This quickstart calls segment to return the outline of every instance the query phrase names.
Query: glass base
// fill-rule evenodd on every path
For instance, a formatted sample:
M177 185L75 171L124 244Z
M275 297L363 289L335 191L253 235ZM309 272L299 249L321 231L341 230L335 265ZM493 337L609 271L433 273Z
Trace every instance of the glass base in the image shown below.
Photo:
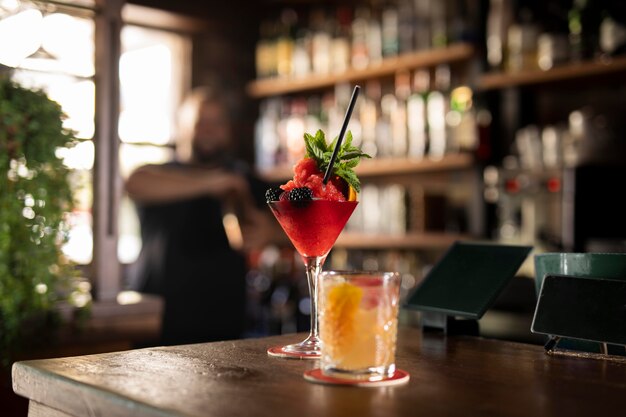
M274 357L284 358L291 359L312 359L316 360L320 358L320 353L313 351L299 351L292 348L290 350L286 350L294 345L288 345L286 346L277 346L271 347L267 350L267 354Z
M341 378L337 378L325 375L320 368L316 368L305 371L303 375L305 380L314 383L332 385L336 385L362 387L380 387L398 385L407 383L410 379L409 373L400 369L396 369L392 376L375 381L358 380Z
M322 368L323 375L338 379L342 379L358 381L381 381L393 377L397 367L393 364L389 366L370 367L362 369L352 370L348 370L331 367L326 367Z
M317 359L321 357L321 345L319 339L313 336L309 336L307 339L299 343L282 346L273 347L267 350L269 355L278 357L291 358Z
M302 342L294 344L287 345L282 348L288 352L306 355L321 356L321 344L318 338L311 336Z

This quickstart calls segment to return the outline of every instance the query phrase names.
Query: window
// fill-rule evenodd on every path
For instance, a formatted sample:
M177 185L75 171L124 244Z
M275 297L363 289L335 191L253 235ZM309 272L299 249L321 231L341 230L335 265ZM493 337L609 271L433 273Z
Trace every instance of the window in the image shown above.
M162 30L130 25L126 25L121 33L122 51L120 62L120 112L118 132L121 141L119 154L120 173L125 180L135 168L145 164L171 161L174 156L173 142L176 131L176 113L186 89L185 63L189 63L190 40L186 36ZM132 202L123 196L119 214L118 260L122 263L132 263L137 257L141 248L140 230Z
M39 9L22 4L0 22L0 38L7 39L22 38L22 42L13 45L13 50L8 52L3 42L3 62L15 67L13 79L25 87L43 89L51 99L58 102L67 116L64 126L74 131L79 141L78 145L70 149L58 149L57 154L72 171L71 180L73 186L76 204L68 219L71 225L69 240L63 249L68 258L79 264L91 263L93 242L91 209L92 205L92 171L94 160L94 138L95 88L93 79L95 74L94 61L94 28L93 13L83 10L77 11L65 8L42 13ZM27 57L22 55L34 49Z
M69 218L71 225L70 240L64 248L66 255L76 263L86 265L94 261L95 280L104 298L112 298L120 287L115 265L97 266L103 262L111 264L110 236L94 225L93 208L100 201L117 201L115 187L94 189L94 161L100 161L100 176L111 174L112 178L101 178L102 185L116 183L118 174L124 179L138 166L149 163L161 163L172 159L174 154L173 139L176 133L176 111L184 94L188 93L191 64L191 36L178 31L183 28L189 33L205 29L203 22L133 5L125 5L122 10L123 18L129 23L124 26L109 22L111 9L121 6L122 2L80 0L28 3L24 0L0 0L0 39L13 39L11 43L3 42L0 51L0 65L14 67L13 79L26 87L40 88L61 105L67 116L65 126L75 131L79 144L71 149L58 149L57 153L72 170L71 178L75 194L76 206ZM126 263L135 261L141 247L138 224L131 201L122 197L119 209L117 240L119 262ZM96 117L102 109L117 100L117 89L109 90L101 85L115 85L116 66L95 59L96 44L100 49L100 56L111 56L117 60L116 49L111 41L118 33L121 40L121 52L119 58L119 94L120 112L118 121L114 110L111 119L105 110L98 126L110 126L109 130L96 127ZM116 147L116 135L120 137L119 153L112 156L119 159L119 172L99 157ZM106 248L99 252L100 262L94 258L95 241ZM100 97L96 97L96 72L98 76ZM107 211L105 222L116 216ZM102 136L96 148L94 140L95 135ZM106 71L115 76L107 81ZM95 154L103 147L106 152ZM103 31L97 36L96 27Z

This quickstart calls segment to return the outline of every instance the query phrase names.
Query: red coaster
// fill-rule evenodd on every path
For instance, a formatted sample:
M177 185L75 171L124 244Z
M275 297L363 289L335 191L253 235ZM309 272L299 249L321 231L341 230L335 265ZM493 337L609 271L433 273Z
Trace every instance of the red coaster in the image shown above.
M367 381L338 378L326 375L323 374L321 368L317 368L304 372L303 376L307 381L315 383L331 385L338 385L362 387L377 387L399 385L407 383L411 377L408 372L400 369L396 369L393 376L376 381Z
M269 356L282 358L295 359L303 359L308 360L315 359L319 359L322 355L318 352L311 353L309 354L292 352L284 349L284 346L275 346L267 349L267 353Z

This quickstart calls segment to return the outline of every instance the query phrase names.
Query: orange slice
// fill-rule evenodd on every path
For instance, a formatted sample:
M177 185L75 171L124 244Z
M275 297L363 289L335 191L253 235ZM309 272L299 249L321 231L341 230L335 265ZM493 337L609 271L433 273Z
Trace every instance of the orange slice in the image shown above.
M347 283L341 283L328 290L325 301L324 313L322 320L322 333L326 346L332 354L332 356L343 356L352 343L355 336L355 317L363 296L363 290L357 286Z
M357 201L358 193L355 191L353 187L349 186L349 190L348 201Z

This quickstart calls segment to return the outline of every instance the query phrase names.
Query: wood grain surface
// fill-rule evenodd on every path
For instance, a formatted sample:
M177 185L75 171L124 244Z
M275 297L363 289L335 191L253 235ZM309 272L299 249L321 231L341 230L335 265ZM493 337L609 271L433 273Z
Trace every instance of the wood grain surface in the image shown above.
M411 381L404 386L376 388L355 388L317 385L304 381L302 372L316 365L315 361L286 360L268 357L265 352L268 346L301 340L302 335L169 347L163 347L77 357L15 363L13 370L13 385L16 392L43 406L74 416L418 416L565 416L613 414L620 415L626 411L626 365L614 362L546 356L540 346L465 337L424 336L416 329L401 329L398 342L397 366L411 373Z

